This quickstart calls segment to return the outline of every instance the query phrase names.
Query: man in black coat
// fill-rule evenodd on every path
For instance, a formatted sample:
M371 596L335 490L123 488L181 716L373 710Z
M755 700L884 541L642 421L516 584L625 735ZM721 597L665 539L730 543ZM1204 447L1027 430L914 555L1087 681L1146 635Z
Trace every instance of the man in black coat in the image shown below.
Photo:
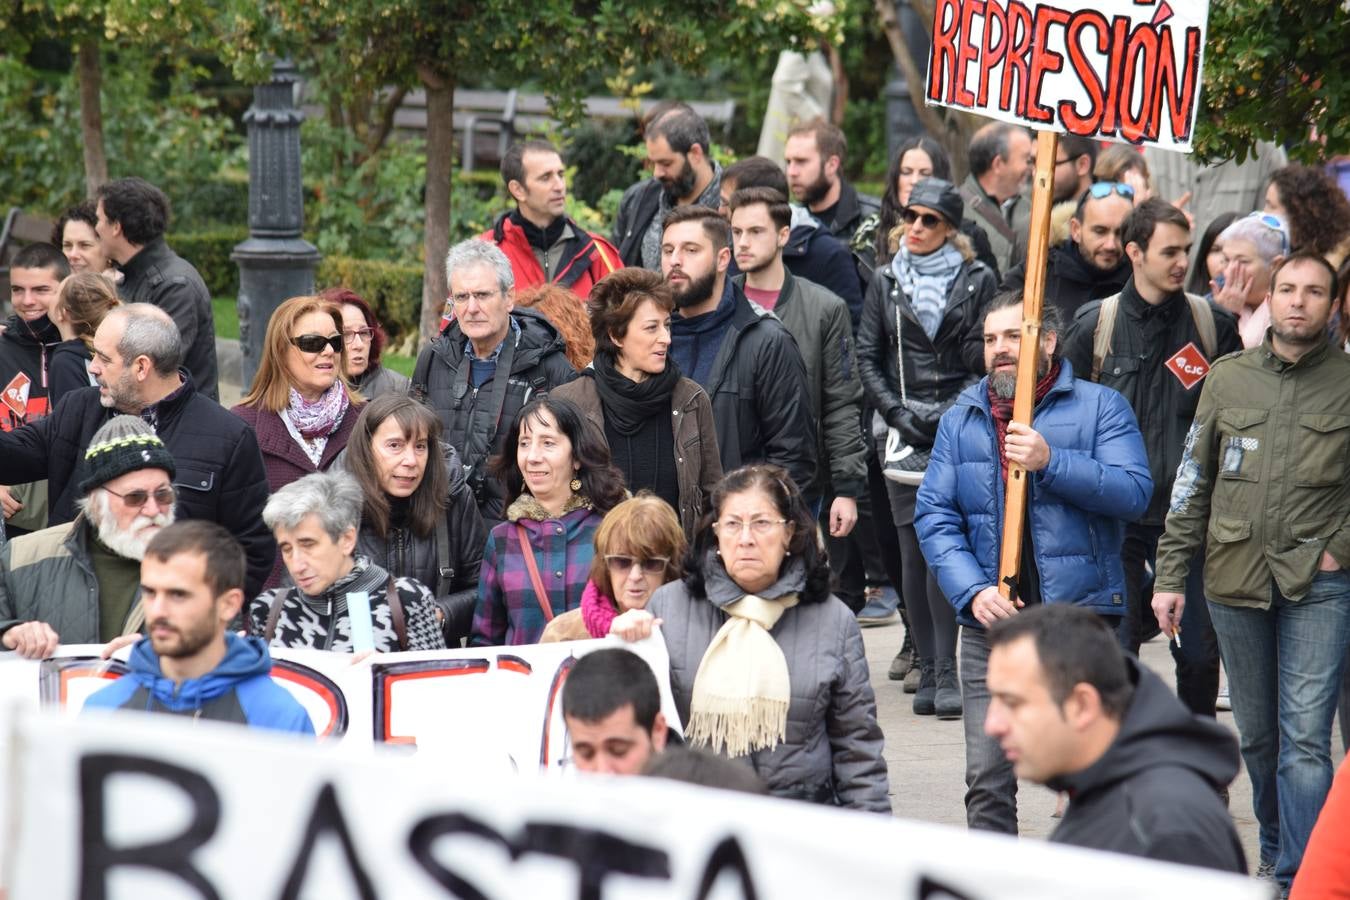
M1132 266L1124 251L1121 228L1133 209L1132 199L1118 192L1118 185L1099 183L1090 187L1082 196L1069 226L1070 239L1049 249L1043 302L1059 309L1062 322L1072 322L1077 311L1089 301L1103 299L1121 291L1132 272ZM1007 271L1000 286L1002 291L1024 291L1027 263L1021 262Z
M811 410L805 364L792 335L774 315L751 303L726 275L731 259L729 223L714 210L693 206L670 211L663 223L661 270L674 291L677 310L672 322L670 356L683 375L700 384L710 396L723 471L729 472L745 464L766 462L784 467L804 492L816 481L817 453L817 426Z
M163 239L170 213L168 199L158 188L137 177L109 181L98 190L96 231L104 253L119 264L125 278L117 292L124 303L148 303L163 309L173 320L181 334L183 361L199 392L213 400L219 400L215 335L211 297L198 271L169 248Z
M1212 720L1192 715L1158 677L1120 650L1109 626L1091 611L1062 603L1030 607L997 622L989 631L988 689L992 699L984 727L998 741L1018 776L1070 794L1069 804L1051 842L1245 874L1245 856L1221 794L1238 773L1239 755L1236 741L1227 729Z
M48 478L50 501L48 526L73 520L77 512L78 485L83 477L85 452L94 433L115 414L137 415L149 422L174 458L177 518L210 520L227 528L244 547L248 564L247 595L257 596L276 559L276 543L260 517L268 496L262 457L252 429L218 403L200 394L188 372L179 368L184 347L176 325L164 311L147 304L129 304L112 311L96 332L91 372L100 386L76 390L65 395L47 417L0 436L0 479L12 483Z
M502 521L506 505L515 498L504 498L501 482L488 471L489 460L502 451L512 420L526 403L577 376L564 353L564 343L556 328L534 309L514 309L514 272L509 258L493 243L472 239L453 246L446 259L447 281L455 317L418 357L412 380L412 393L436 411L445 426L444 438L460 455L467 480L488 529Z

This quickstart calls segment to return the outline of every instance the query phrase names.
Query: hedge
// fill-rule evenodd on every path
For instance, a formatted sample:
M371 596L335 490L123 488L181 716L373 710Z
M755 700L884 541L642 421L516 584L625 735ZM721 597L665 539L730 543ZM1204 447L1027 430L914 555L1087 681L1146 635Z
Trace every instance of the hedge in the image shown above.
M343 285L369 301L395 345L404 335L417 333L422 293L423 269L419 266L333 256L322 258L315 275L316 290ZM230 257L234 247L248 237L247 229L220 228L209 231L168 235L167 243L181 256L197 268L213 297L237 296L239 289L238 268Z

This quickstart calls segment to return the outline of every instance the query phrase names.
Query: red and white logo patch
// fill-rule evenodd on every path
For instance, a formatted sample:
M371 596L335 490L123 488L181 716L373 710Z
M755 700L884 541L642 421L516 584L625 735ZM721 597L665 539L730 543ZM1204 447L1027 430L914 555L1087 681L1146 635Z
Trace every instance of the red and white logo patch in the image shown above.
M18 416L24 416L27 411L31 382L31 377L20 371L5 387L0 395L0 400Z
M1185 389L1189 390L1204 379L1210 369L1209 363L1203 353L1193 342L1189 342L1165 363L1165 367L1175 375Z

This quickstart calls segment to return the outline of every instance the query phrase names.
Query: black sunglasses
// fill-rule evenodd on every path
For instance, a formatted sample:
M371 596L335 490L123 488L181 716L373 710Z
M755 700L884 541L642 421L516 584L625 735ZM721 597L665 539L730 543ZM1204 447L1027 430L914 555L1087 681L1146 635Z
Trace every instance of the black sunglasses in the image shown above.
M924 228L929 229L934 229L945 220L941 216L931 213L918 213L910 209L903 209L900 214L901 220L907 225L912 225L917 221L921 222Z
M331 347L335 353L342 354L344 343L342 334L326 337L316 334L306 334L291 339L291 343L303 352L310 353L320 353L327 346Z

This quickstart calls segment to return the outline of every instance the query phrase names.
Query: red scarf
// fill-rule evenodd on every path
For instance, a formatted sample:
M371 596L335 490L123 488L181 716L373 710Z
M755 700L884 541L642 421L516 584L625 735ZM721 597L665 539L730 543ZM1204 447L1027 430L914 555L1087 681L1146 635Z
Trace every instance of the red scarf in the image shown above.
M1008 427L1013 413L1013 398L1006 399L996 396L991 380L987 386L992 415L994 422L1002 476L1006 483L1008 472L1008 463L1005 446ZM1040 403L1057 380L1061 368L1060 361L1056 360L1039 380L1035 390L1035 405Z

